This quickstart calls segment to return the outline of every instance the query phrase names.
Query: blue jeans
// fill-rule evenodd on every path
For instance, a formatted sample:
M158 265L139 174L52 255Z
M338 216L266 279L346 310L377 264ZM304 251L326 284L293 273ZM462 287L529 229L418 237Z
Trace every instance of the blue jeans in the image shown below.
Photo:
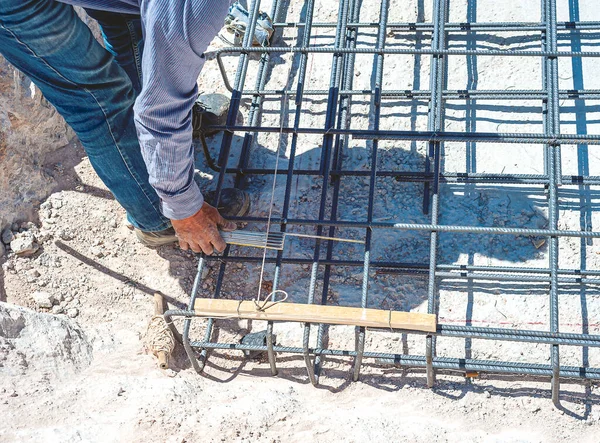
M52 0L0 0L0 52L7 60L31 79L77 134L95 171L127 212L129 221L136 227L145 231L158 231L171 227L170 220L161 215L158 196L149 183L147 169L141 154L133 119L133 107L135 99L141 88L141 54L143 44L139 17L98 11L88 12L100 22L107 49L99 44L71 6Z

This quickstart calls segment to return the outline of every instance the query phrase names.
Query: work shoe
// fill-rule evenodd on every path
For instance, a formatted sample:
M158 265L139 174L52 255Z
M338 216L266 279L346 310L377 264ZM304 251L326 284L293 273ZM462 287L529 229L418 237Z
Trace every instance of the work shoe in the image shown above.
M236 46L241 45L249 23L249 14L244 4L237 1L230 6L228 14L225 19L224 28L235 36L234 42L229 41L220 35L220 37L228 43ZM255 46L269 46L271 38L274 32L273 23L269 15L260 10L257 17L255 30L252 44Z
M222 190L218 206L214 204L216 195L215 191L211 191L205 194L205 200L213 206L216 206L220 214L226 219L230 217L242 217L248 214L250 207L250 198L248 193L242 190L234 188L226 188Z
M178 242L178 238L176 235L174 228L170 227L164 230L152 232L139 230L141 229L134 228L134 231L139 241L144 245L148 247L156 247Z
M215 126L222 126L226 125L230 102L229 98L223 94L215 93L210 94L200 94L197 99L192 109L192 120L193 138L198 139L201 135L210 136L220 132L217 130L208 129Z

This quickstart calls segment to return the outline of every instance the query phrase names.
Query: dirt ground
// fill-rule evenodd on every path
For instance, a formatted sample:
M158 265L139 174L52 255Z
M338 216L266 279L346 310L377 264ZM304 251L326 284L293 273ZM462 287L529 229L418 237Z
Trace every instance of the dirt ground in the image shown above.
M279 375L273 378L265 360L247 360L237 353L214 352L202 377L195 372L178 346L169 371L158 370L155 359L145 351L143 338L153 309L152 294L160 290L174 308L187 305L198 258L171 245L152 250L141 246L125 223L125 214L95 174L76 139L65 147L62 138L44 160L39 185L56 189L21 223L8 225L13 235L33 235L40 249L28 257L18 257L9 248L0 261L0 441L108 442L113 441L217 442L374 441L425 442L596 442L600 431L600 389L596 383L563 381L560 408L553 407L548 380L486 375L471 380L459 375L440 375L435 389L427 389L424 373L365 362L360 381L352 383L350 358L326 358L319 387L311 386L301 356L278 355ZM440 283L440 322L488 326L548 329L547 286L444 281ZM442 186L442 224L544 228L547 223L547 203L542 187ZM440 263L547 266L548 250L535 237L447 235L440 238ZM509 89L540 89L541 60L503 59L450 57L448 88ZM447 104L447 130L465 131L542 132L541 103L479 101L465 107L464 100ZM444 171L542 173L542 151L539 146L491 145L472 147L447 143L444 154ZM479 340L439 339L438 355L548 363L549 346ZM426 312L426 278L384 275L373 279L369 306ZM376 193L376 219L424 224L429 218L421 213L422 185L382 181ZM600 291L565 285L561 290L561 331L600 333ZM451 3L450 21L539 21L539 4L485 1ZM560 229L594 229L600 222L597 188L565 187L561 195ZM429 57L386 56L383 88L426 89L429 83ZM428 236L413 233L387 233L375 238L373 257L427 261ZM419 130L427 127L427 101L390 101L383 104L382 127ZM561 103L561 130L571 132L585 131L600 134L597 103ZM409 170L422 169L426 144L382 143L379 163ZM600 269L599 242L580 242L575 239L560 243L560 267ZM572 89L582 76L586 89L600 89L599 61L586 59L581 67L567 62L559 65L561 88ZM423 354L424 337L370 332L367 349ZM253 298L259 284L257 268L240 264L223 285L224 296ZM358 305L362 275L345 270L332 276L331 303ZM364 218L367 180L355 179L343 184L340 218ZM314 215L321 183L300 177L294 184L292 212L297 217ZM273 166L277 151L284 168L289 147L273 134L259 136L251 156L253 166ZM502 33L471 41L479 48L530 49L539 44L522 33ZM431 20L431 2L392 1L390 21ZM295 87L297 60L287 53L276 59L267 88ZM297 265L284 269L281 284L295 301L305 301L310 270ZM258 177L247 184L254 214L264 216L271 205L272 178ZM591 0L558 1L559 20L573 20L574 1L583 20L600 20L600 13ZM316 167L320 157L320 137L308 135L300 138L297 167ZM600 366L600 352L561 347L561 364ZM210 49L199 83L200 90L226 92ZM313 89L326 88L330 78L319 67L331 65L330 54L310 58L307 79ZM227 320L218 328L220 341L236 342L249 330L261 330L264 325ZM344 159L348 167L364 168L370 160L370 144L353 139ZM323 126L326 101L307 98L303 125ZM360 56L355 73L355 87L369 89L372 82L372 56ZM369 100L355 100L351 127L364 129L372 123ZM300 325L277 324L274 329L280 343L295 345L303 338ZM354 336L351 328L337 327L330 331L330 346L352 350ZM563 149L563 174L576 174L582 166L582 153L571 146ZM317 1L315 21L336 21L337 2ZM280 101L266 102L262 124L279 125ZM286 247L299 256L311 256L311 242L293 239ZM303 1L286 2L287 21L300 21ZM584 159L590 175L599 175L600 159L591 149ZM332 31L317 27L311 44L332 44ZM363 3L362 21L377 21L379 5ZM216 282L216 267L205 274L201 293L210 294ZM197 162L207 190L215 183L199 152ZM335 253L350 258L362 257L360 248L342 244ZM419 40L402 34L387 36L400 47ZM285 46L297 44L297 29L279 37ZM277 181L274 212L279 212L284 183ZM598 37L584 37L582 50L591 50ZM360 239L364 232L340 229L340 234ZM372 46L375 35L365 31L360 42ZM237 59L224 59L231 80ZM257 61L252 59L247 84L252 85ZM465 47L465 38L449 41L452 47ZM219 135L209 141L214 153L220 144ZM265 279L272 278L273 268L265 267ZM199 321L192 333L198 334L204 324ZM242 114L247 115L249 103L243 103ZM48 298L52 307L39 307ZM419 43L430 44L425 34ZM215 39L213 50L223 45Z

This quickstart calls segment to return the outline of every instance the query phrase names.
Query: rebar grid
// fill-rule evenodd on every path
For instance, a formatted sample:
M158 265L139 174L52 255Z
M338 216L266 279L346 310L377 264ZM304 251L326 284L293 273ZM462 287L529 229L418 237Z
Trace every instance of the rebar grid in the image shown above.
M295 258L280 250L272 257L234 255L229 245L221 256L200 257L188 310L168 311L166 317L184 317L183 337L185 349L196 371L202 371L210 349L267 351L272 374L277 375L276 353L303 354L311 383L318 384L324 356L348 356L354 358L353 379L358 380L363 358L377 358L379 362L406 367L425 367L428 386L434 386L436 369L550 376L554 404L559 404L559 377L600 379L600 368L565 366L560 365L559 346L600 347L600 335L559 332L559 284L600 285L600 270L559 268L559 238L591 239L600 237L600 231L559 229L558 218L560 185L578 185L581 189L600 184L600 177L585 171L578 175L562 175L561 145L600 145L600 135L560 134L560 99L600 99L600 89L559 90L558 60L600 56L600 52L558 50L558 38L582 30L600 31L600 22L557 22L556 0L541 0L541 22L448 23L449 0L433 0L432 23L388 23L390 0L381 0L378 23L360 22L361 0L339 0L337 23L313 23L315 0L305 0L305 20L299 24L281 19L282 1L274 0L270 14L274 18L276 34L292 28L303 30L297 47L253 47L251 43L261 0L252 1L249 24L242 46L217 50L216 57L225 85L231 92L231 103L218 163L217 200L228 176L239 186L248 176L286 177L281 214L270 217L252 215L233 220L286 231L292 226L310 227L316 236L336 237L336 229L351 228L364 230L363 260L346 260L334 257L335 241L315 239L311 258ZM359 306L368 307L371 270L427 277L427 313L437 315L440 302L438 283L443 279L544 283L548 284L549 331L514 328L497 328L439 323L436 334L426 336L422 355L365 351L366 328L356 328L355 350L330 349L326 343L327 325L317 325L316 347L308 346L316 325L304 324L302 348L273 344L273 323L268 321L265 345L212 342L214 319L208 319L203 340L190 340L194 301L201 293L202 273L208 261L218 264L215 291L207 296L220 298L228 265L239 263L274 266L272 291L280 289L281 269L287 265L310 265L310 282L305 302L326 304L332 266L362 268L362 294ZM440 225L440 183L509 185L513 184L542 185L547 191L548 228ZM439 238L446 233L468 233L486 235L539 236L548 239L548 267L438 264ZM517 56L543 59L541 90L448 90L448 55L475 57ZM455 132L445 130L446 102L453 100L537 100L542 102L543 133ZM470 170L463 173L443 172L442 160L445 142L478 143L539 144L544 151L544 174L477 173ZM436 356L436 336L549 344L550 364L538 364ZM423 213L429 214L429 223L378 222L374 218L376 179L384 177L403 182L424 183ZM429 263L371 260L374 229L425 232L429 237ZM430 82L428 90L383 90L382 79L386 55L430 55ZM490 32L526 32L539 38L540 50L448 49L448 35ZM380 129L381 101L400 98L428 105L426 132ZM378 167L379 142L385 140L428 142L428 151L423 171L403 171ZM339 220L340 183L343 177L366 177L370 185L365 220ZM288 164L282 168L251 168L249 156L259 134L274 133L289 141ZM323 180L317 218L290 218L293 179L299 176L311 176ZM296 88L265 89L274 54L297 54L298 60ZM329 89L307 89L307 67L309 54L332 53ZM319 168L302 170L295 165L299 137L304 134L323 135ZM343 154L351 138L369 140L371 169L353 170L344 167ZM293 125L286 125L282 114L280 127L261 124L261 111L267 97L279 97L283 109L289 105L294 111ZM305 97L328 97L324 127L300 127ZM374 58L373 89L366 90L353 89L354 69L357 54L372 54ZM390 32L431 34L431 47L400 49L385 46ZM352 129L350 122L352 100L359 95L371 100L372 123L369 129ZM327 47L311 45L312 31L317 28L336 29L333 45ZM228 165L234 133L244 134L237 166ZM260 54L254 88L246 88L246 79L252 54ZM357 46L360 29L376 30L374 48ZM252 98L245 126L236 123L242 97ZM231 83L222 56L240 56L234 79Z

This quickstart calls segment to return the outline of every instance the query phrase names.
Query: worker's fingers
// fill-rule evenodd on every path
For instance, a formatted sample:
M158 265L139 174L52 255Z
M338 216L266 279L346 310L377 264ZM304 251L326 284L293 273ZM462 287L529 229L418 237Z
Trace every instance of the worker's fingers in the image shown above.
M222 238L218 232L219 231L215 231L216 235L214 235L211 241L211 242L215 249L219 252L223 252L226 247L226 243Z
M203 239L199 241L199 245L202 251L203 252L207 255L211 255L214 251L214 249L210 242L207 242L207 241Z
M203 252L203 248L197 243L193 241L188 244L193 252L198 253Z
M204 252L204 253L209 255L213 253L213 248L209 242L203 241L196 242L192 241L187 242L180 240L179 243L182 250L186 250L191 249L193 252L198 253Z
M237 229L237 227L236 223L229 221L225 220L219 213L218 215L217 222L217 226L219 227L224 231L233 231Z
M210 243L218 252L222 252L225 248L226 244L222 238L215 224L210 224L207 228L205 232L206 233L205 237Z

